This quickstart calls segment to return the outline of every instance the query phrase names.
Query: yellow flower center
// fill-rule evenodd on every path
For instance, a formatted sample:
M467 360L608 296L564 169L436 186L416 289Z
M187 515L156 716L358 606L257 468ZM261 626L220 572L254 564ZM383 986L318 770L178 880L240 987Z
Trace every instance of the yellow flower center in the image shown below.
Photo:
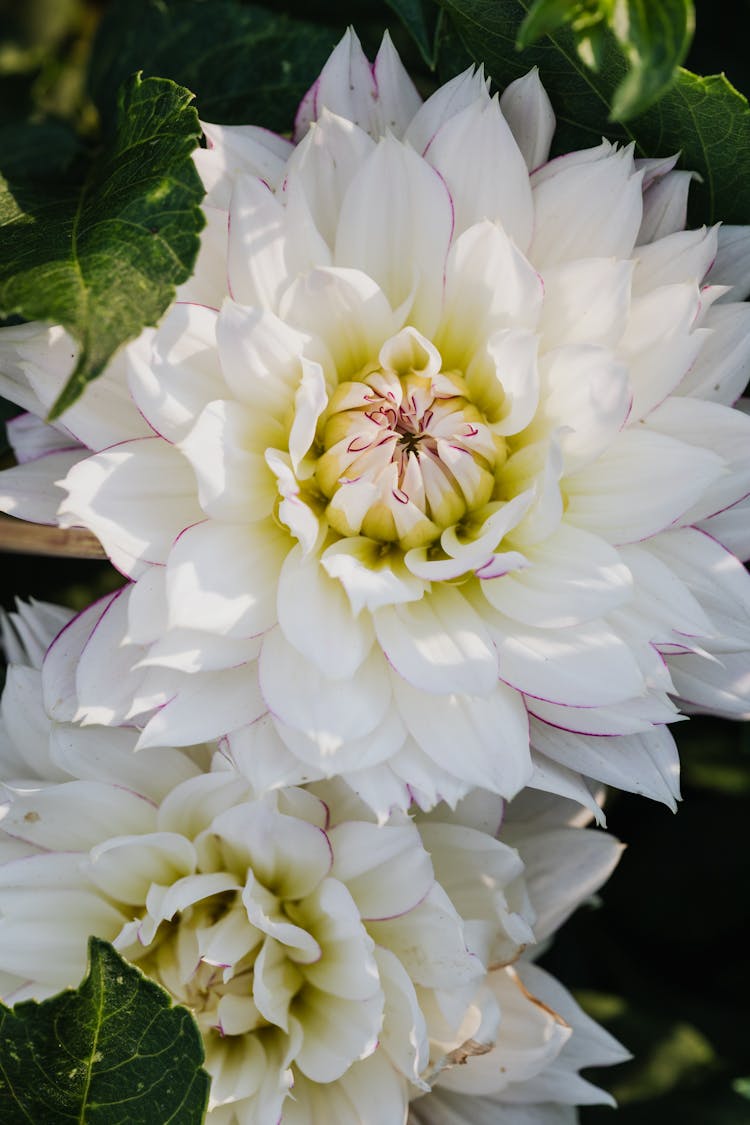
M328 501L326 515L330 526L344 536L363 535L378 541L398 543L404 550L428 545L439 539L442 531L489 502L496 487L495 469L504 459L504 441L493 434L480 411L471 403L467 387L461 375L442 371L442 360L436 348L413 328L406 328L382 347L378 364L362 373L358 380L341 383L331 399L319 433L323 451L315 467L316 483Z

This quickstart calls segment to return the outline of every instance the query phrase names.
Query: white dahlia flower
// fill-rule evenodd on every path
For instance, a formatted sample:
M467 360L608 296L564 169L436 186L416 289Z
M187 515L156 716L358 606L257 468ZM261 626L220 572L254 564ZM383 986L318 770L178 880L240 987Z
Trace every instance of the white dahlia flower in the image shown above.
M3 628L12 664L2 703L0 770L3 792L0 834L0 988L7 1002L49 996L83 976L88 934L104 937L192 1011L204 1037L207 1067L212 1077L209 1119L219 1125L321 1125L404 1125L411 1097L429 1098L436 1083L449 1099L468 1075L475 1075L478 1093L503 1091L505 1100L577 1102L608 1099L577 1076L578 1067L623 1057L620 1048L576 1009L567 993L539 969L515 964L526 947L545 937L608 876L621 850L611 837L570 824L567 801L528 818L528 799L501 829L518 847L496 839L504 802L477 792L452 813L444 806L415 821L398 810L383 824L344 783L326 780L309 789L290 787L259 797L219 752L209 766L208 748L132 750L137 731L54 723L44 711L37 648L60 623L51 607L22 608ZM549 1007L551 991L562 1011Z
M292 142L255 127L204 126L209 147L195 155L208 189L206 234L194 277L157 329L145 331L51 432L27 416L11 427L21 463L0 481L6 508L22 516L89 528L134 585L84 618L55 656L82 653L72 715L85 722L138 723L141 747L226 736L228 751L261 789L341 774L383 818L393 807L456 801L474 785L510 797L527 783L592 803L584 777L674 802L678 793L676 749L665 724L679 716L674 701L739 717L749 715L750 580L732 551L749 554L750 420L732 406L746 384L750 354L750 238L746 228L683 230L689 174L673 171L674 159L643 161L608 143L548 160L555 119L535 71L492 98L481 73L463 73L422 104L387 37L372 68L351 32L338 46L300 108ZM37 413L54 398L73 361L64 332L28 325L5 330L4 392ZM103 676L101 659L115 650L119 676Z

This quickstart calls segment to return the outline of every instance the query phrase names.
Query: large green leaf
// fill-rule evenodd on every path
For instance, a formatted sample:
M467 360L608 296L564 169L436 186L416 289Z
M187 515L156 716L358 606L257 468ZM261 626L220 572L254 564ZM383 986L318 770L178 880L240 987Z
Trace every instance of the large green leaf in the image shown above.
M595 73L580 61L573 33L564 28L521 52L514 49L519 29L531 6L530 0L440 0L471 59L485 64L485 69L501 87L537 65L558 117L555 153L597 144L604 134L615 140L635 141L639 155L659 156L682 151L682 166L700 173L703 183L694 185L692 218L701 221L747 222L750 211L750 108L747 101L722 74L703 78L680 69L675 84L649 111L624 124L613 125L609 120L610 105L616 88L626 75L627 66L611 34L605 32L603 60Z
M4 1125L67 1125L85 1122L89 1125L198 1125L203 1119L208 1097L209 1076L202 1068L204 1044L189 1010L172 1005L168 994L125 961L105 942L90 938L88 974L77 990L68 990L42 1003L23 1002L10 1009L0 1005L0 1119Z
M76 369L51 412L53 418L74 402L90 380L100 374L117 348L159 318L174 296L175 286L189 277L196 257L203 217L200 205L204 191L190 156L201 135L190 93L168 80L135 76L122 91L116 131L106 148L94 159L81 181L49 183L49 178L29 178L29 167L12 164L0 185L0 314L61 322L81 346Z
M135 71L171 78L194 92L202 119L222 123L257 124L279 131L290 131L298 103L317 75L341 33L341 28L327 27L230 0L115 0L107 9L93 47L89 76L90 91L106 121L112 113L119 84Z

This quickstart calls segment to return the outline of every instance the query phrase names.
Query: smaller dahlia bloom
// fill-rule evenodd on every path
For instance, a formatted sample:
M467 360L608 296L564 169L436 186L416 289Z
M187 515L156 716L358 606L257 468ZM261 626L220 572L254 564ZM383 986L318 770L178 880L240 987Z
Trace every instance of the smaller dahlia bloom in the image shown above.
M481 73L461 74L422 103L387 37L372 67L349 32L300 106L292 142L256 127L204 126L209 147L195 155L208 190L206 232L194 276L156 330L146 330L51 434L31 418L14 425L20 465L0 477L6 509L91 530L133 585L86 615L52 651L48 679L67 683L66 703L48 701L56 718L141 727L140 747L219 738L257 789L343 776L382 818L393 808L457 801L476 785L510 798L528 783L594 805L587 778L676 802L677 754L666 724L679 717L677 704L745 718L749 713L750 580L733 552L750 553L746 499L750 491L750 420L736 408L750 369L750 235L746 228L684 230L689 173L674 171L674 159L642 160L610 143L548 159L555 118L536 71L493 98ZM6 330L5 392L32 410L40 394L53 398L71 363L66 334L28 325ZM119 675L104 677L100 668L115 650ZM59 508L48 496L53 480L61 484Z
M529 863L517 848L496 837L503 801L478 793L452 813L443 806L426 819L412 819L398 810L383 824L343 782L326 781L307 788L287 787L258 798L247 780L209 748L132 750L137 731L54 723L44 712L37 658L45 632L58 626L54 610L23 607L4 627L13 664L2 702L0 769L4 793L0 834L0 987L7 1002L49 996L83 976L88 934L104 937L192 1012L203 1035L212 1085L208 1120L229 1125L310 1125L333 1120L345 1125L405 1123L411 1096L426 1095L467 1057L499 1051L515 1085L547 1071L551 1091L572 1029L535 997L515 965L523 951L598 887L618 860L620 847L611 837L543 819L538 834L527 819L502 826L528 850ZM26 686L24 721L14 723L21 682ZM568 1097L570 1078L564 1060L560 1065L561 1101Z

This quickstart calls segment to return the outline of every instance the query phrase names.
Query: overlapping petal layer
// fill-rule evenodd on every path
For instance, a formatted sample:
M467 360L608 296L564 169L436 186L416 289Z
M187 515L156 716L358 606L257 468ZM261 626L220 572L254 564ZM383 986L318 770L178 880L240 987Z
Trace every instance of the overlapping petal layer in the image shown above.
M89 407L75 407L57 440L22 422L13 435L23 463L0 478L5 507L30 518L55 518L39 500L40 482L58 473L65 495L56 518L90 528L134 585L50 652L48 679L68 682L68 702L82 722L138 723L141 747L224 737L229 755L262 789L342 775L384 821L394 807L458 800L475 784L508 798L528 783L592 804L587 779L593 776L673 803L678 794L673 747L662 726L678 716L674 699L737 716L748 714L746 620L727 626L728 606L749 602L750 581L719 543L744 552L750 420L732 406L746 383L750 358L747 306L730 300L745 294L747 241L741 230L683 230L688 177L669 160L643 161L609 143L548 160L555 117L535 72L492 99L480 74L464 73L422 104L387 38L372 68L349 32L300 107L293 144L254 127L205 126L208 145L196 158L208 190L209 219L196 274L157 329L147 331L112 368ZM34 412L49 368L62 380L69 360L59 330L7 329L7 392ZM118 645L119 683L95 682L104 642Z

